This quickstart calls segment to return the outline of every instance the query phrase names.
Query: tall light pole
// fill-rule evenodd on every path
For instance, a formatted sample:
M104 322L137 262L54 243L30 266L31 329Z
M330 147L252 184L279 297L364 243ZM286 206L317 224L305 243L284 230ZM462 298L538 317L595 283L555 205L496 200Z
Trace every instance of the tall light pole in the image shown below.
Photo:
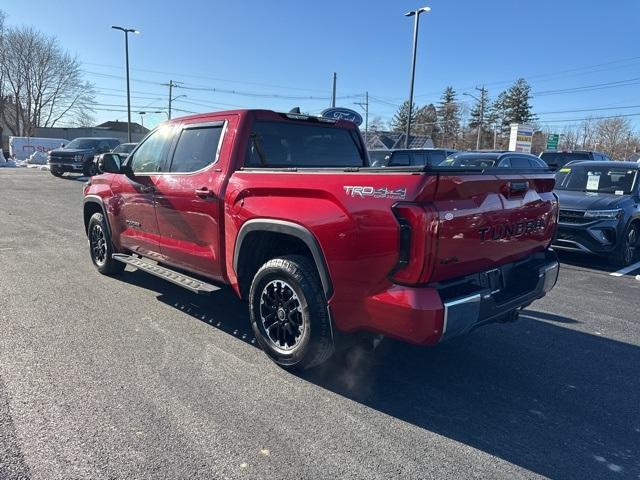
M166 113L163 111L148 111L150 112L145 111L141 111L137 113L139 113L141 120L141 125L144 129L144 115L148 114L149 113L153 114Z
M409 17L414 16L413 50L412 53L412 66L410 82L409 108L406 133L405 148L409 148L409 142L411 127L411 121L413 101L414 86L415 70L417 50L418 31L420 14L431 11L431 7L423 7L406 13L405 16Z
M367 145L368 127L369 105L368 95L368 91L366 92L365 93L365 98L364 102L353 102L357 105L364 109L365 115L365 126L364 139L365 145Z
M127 126L128 136L128 142L131 143L131 119L130 96L129 66L128 41L128 34L133 33L138 34L139 32L134 29L117 26L112 26L112 29L120 30L124 33L125 39L125 50L126 72L127 105L128 122Z

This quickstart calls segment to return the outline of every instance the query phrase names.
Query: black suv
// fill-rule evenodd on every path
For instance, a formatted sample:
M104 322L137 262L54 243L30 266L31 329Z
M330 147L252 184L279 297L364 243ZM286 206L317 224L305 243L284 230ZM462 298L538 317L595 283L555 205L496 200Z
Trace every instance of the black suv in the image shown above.
M48 155L48 163L51 173L58 178L66 172L81 172L86 176L94 176L97 172L97 168L94 161L94 157L99 154L109 152L119 145L120 141L114 138L90 138L77 138L72 141L63 148L51 150Z
M590 253L608 257L618 266L629 266L636 258L640 235L640 165L636 163L607 161L603 162L584 161L565 166L557 171L555 191L559 198L560 208L557 236L553 243L554 249Z
M556 170L564 166L569 162L582 161L611 161L610 157L603 153L592 151L577 150L569 151L548 150L541 153L540 157L548 166L554 170Z
M409 166L437 165L444 161L450 155L457 151L450 149L426 148L424 149L406 149L384 150L370 150L369 155L371 166L378 167Z

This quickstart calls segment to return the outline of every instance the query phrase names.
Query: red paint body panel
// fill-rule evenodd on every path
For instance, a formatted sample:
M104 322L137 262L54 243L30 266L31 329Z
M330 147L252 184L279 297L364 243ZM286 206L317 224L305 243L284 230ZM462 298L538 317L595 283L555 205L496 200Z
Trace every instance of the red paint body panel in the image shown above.
M554 231L557 203L552 191L554 183L552 174L526 175L507 174L493 175L433 174L418 172L319 170L242 170L251 126L255 118L286 122L281 115L266 111L233 111L177 119L174 124L223 120L227 122L217 162L198 173L185 175L162 174L133 179L123 175L102 175L94 178L84 194L103 197L117 250L136 252L195 273L230 284L239 294L238 281L233 263L236 240L244 222L255 219L283 220L303 226L315 237L325 260L334 291L329 301L336 328L345 331L369 330L419 344L434 344L440 340L443 330L443 303L437 289L425 283L457 278L519 260L548 247ZM402 285L400 280L391 280L399 259L399 221L391 208L398 202L410 202L413 225L422 225L423 231L414 233L410 262L420 261L418 285ZM482 238L481 229L532 221L540 219L545 227L507 238L487 234ZM363 197L349 193L349 186L363 186L391 190L406 189L405 199ZM528 189L519 196L510 194L509 183L527 181ZM205 187L212 192L211 198L201 199L194 192ZM332 128L355 128L350 122L338 122ZM141 192L140 185L155 187L153 194ZM142 230L131 226L131 221L144 223Z

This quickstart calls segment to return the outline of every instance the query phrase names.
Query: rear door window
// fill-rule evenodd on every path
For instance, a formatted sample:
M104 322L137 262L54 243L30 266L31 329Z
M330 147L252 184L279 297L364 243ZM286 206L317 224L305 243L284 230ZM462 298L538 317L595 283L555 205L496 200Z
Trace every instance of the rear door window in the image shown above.
M511 158L511 166L514 168L531 168L531 164L527 158L516 156L515 156Z
M223 127L222 123L218 125L199 127L188 127L183 129L178 140L169 169L170 172L181 173L188 173L198 171L215 162Z
M404 152L400 152L398 153L394 153L391 158L391 162L390 162L389 166L410 166L411 164L411 159L409 154Z

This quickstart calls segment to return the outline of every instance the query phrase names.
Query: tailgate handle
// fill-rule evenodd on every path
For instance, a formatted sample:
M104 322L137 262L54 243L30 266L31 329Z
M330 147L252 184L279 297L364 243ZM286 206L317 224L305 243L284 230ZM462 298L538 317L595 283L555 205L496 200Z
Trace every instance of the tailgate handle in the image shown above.
M508 182L507 197L513 196L525 194L529 189L529 181L522 181L520 182Z

